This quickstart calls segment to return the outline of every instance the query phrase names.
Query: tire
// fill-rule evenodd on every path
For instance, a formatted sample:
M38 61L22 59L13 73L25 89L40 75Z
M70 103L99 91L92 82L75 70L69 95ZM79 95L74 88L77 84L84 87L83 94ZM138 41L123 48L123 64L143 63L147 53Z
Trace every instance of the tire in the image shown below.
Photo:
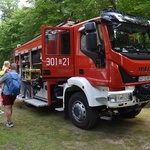
M140 110L135 110L125 113L120 114L120 117L127 118L134 118L141 112L141 108Z
M82 92L78 92L78 93L73 94L70 99L69 101L69 105L68 109L69 113L69 116L74 125L82 129L90 129L92 128L97 124L99 116L98 111L98 109L96 108L89 107L86 96Z

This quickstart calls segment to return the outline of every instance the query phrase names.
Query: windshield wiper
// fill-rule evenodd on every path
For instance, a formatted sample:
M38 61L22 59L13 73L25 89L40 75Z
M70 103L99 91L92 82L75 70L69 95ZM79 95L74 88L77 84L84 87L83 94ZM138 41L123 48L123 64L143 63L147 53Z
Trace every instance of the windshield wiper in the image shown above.
M148 53L149 55L150 51L150 50L146 49L148 48L143 48L142 46L137 48L133 46L126 46L122 47L116 47L113 49L117 52L124 53L133 53L142 54L140 53L144 54L142 53Z

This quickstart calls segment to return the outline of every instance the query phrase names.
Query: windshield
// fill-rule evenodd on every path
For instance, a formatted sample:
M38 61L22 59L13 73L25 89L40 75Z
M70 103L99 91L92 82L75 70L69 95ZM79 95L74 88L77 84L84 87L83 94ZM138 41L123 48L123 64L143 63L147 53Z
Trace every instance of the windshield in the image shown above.
M136 53L134 54L143 53L149 53L150 51L150 30L148 26L141 26L132 24L125 24L121 23L116 25L108 25L108 29L110 38L111 45L113 50L117 52L128 53Z

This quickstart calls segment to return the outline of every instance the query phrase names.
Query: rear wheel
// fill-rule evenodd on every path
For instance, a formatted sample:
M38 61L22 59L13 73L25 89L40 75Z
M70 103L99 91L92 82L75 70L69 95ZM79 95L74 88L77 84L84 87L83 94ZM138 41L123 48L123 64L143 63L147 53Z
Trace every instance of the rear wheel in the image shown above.
M74 124L76 126L82 129L89 129L94 127L98 121L99 116L98 113L98 109L96 108L89 107L86 96L82 92L78 92L78 93L73 94L70 99L69 102L69 106L68 108L69 112L69 116L72 121Z

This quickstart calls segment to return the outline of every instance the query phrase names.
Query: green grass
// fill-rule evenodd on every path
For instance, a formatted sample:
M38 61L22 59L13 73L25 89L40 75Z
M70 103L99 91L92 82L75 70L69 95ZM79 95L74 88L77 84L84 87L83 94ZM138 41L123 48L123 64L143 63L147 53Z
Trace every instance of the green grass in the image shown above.
M100 120L98 126L91 130L85 131L87 130L82 130L76 127L72 124L70 120L65 120L63 116L63 112L59 112L52 110L48 108L30 108L26 107L24 103L19 101L15 101L13 116L14 128L6 128L5 125L6 121L5 114L2 114L0 118L0 150L150 150L150 108L144 108L140 114L136 118L132 119L126 119L122 120L120 119L116 119L109 121Z

